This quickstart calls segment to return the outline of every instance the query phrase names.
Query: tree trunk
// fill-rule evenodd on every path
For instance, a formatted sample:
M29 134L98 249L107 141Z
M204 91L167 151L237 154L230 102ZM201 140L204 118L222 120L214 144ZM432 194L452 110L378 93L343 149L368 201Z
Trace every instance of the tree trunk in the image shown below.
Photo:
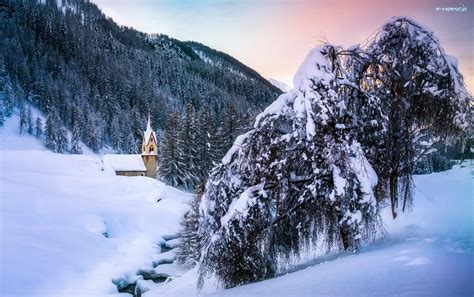
M351 247L350 242L349 233L346 227L342 226L341 228L340 226L340 233L343 245L344 250L348 250Z
M392 173L390 177L390 195L391 207L392 215L393 219L396 219L397 215L398 207L398 175L393 173Z

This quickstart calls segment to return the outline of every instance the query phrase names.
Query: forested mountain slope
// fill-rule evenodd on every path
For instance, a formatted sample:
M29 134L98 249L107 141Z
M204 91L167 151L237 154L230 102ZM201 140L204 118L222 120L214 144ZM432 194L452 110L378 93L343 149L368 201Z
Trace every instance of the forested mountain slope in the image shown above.
M198 110L207 109L211 112L214 123L218 123L224 110L231 105L241 114L260 109L276 98L280 91L254 71L226 54L217 51L195 42L182 42L163 35L149 35L130 28L117 25L113 20L105 16L96 5L86 0L50 0L44 1L28 0L24 1L8 0L0 3L0 38L2 42L0 49L0 89L5 95L3 114L8 117L15 106L33 105L50 117L60 122L55 129L59 131L65 128L78 131L77 136L96 152L107 144L123 152L134 152L141 137L141 131L146 115L150 112L156 128L161 129L168 115L173 111L183 112L185 104L190 103Z

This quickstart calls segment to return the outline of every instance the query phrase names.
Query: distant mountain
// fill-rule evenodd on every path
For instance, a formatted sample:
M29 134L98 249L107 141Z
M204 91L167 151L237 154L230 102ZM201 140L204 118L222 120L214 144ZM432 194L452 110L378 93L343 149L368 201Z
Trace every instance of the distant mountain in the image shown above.
M86 0L49 0L43 1L27 0L23 1L7 0L0 3L0 38L2 42L0 49L0 63L1 89L7 89L17 105L31 104L46 114L58 114L64 127L72 131L77 125L81 140L96 150L115 139L128 145L133 151L141 137L141 133L147 114L151 113L153 123L158 130L162 129L169 114L174 111L182 112L187 103L191 103L197 111L208 108L217 124L227 106L232 105L239 114L258 113L282 92L256 72L228 55L195 42L183 42L164 35L149 35L124 26L120 26L103 14L96 5Z
M286 84L286 83L270 78L268 80L271 84L279 89L283 92L287 92L291 90L291 87Z

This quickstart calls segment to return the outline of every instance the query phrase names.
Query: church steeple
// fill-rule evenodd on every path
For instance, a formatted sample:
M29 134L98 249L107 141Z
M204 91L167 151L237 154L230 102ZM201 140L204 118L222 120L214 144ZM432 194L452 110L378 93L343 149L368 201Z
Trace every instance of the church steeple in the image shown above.
M149 113L148 117L146 129L143 133L142 153L141 155L144 163L147 170L147 176L149 177L156 178L157 172L157 147L158 149L157 142L156 134L152 128L150 115Z
M157 144L156 135L152 128L150 115L148 115L147 127L143 134L142 153L142 155L157 155Z

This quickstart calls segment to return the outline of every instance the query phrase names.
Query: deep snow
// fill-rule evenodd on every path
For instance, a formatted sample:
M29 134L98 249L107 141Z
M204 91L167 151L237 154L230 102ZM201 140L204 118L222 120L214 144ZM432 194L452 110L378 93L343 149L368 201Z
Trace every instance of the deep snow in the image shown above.
M161 250L158 244L164 235L176 234L181 217L188 208L187 202L191 196L155 180L144 177L120 177L109 171L102 171L101 157L94 155L69 155L52 153L44 149L40 141L29 135L18 135L17 128L18 116L12 116L0 130L0 296L26 296L43 294L53 296L80 294L88 296L118 294L116 286L112 283L112 279L134 279L138 269L152 269L153 261Z
M107 170L102 171L101 156L55 154L45 150L40 141L31 136L18 134L16 129L18 117L13 115L0 130L0 296L27 296L43 294L51 296L101 296L119 295L112 279L123 278L134 279L138 269L152 269L153 263L174 258L173 250L160 255L158 243L164 236L178 232L180 218L188 208L189 195L151 179L143 177L120 177ZM212 280L207 281L200 296L469 296L473 296L474 234L473 165L465 163L463 167L457 166L451 171L415 177L415 205L412 213L401 213L396 221L391 220L388 207L382 212L388 236L373 245L363 248L359 254L330 254L292 267L287 274L268 280L227 290L217 290ZM168 283L144 285L151 289L143 296L197 296L195 268ZM179 273L179 267L165 265L155 268L166 272Z
M276 278L227 290L219 290L214 287L212 280L207 283L200 296L259 296L390 296L474 296L474 213L473 176L474 164L465 161L462 167L456 166L450 171L419 176L415 176L415 203L412 213L400 213L396 221L391 220L389 206L383 210L382 215L387 232L386 237L373 245L365 247L357 254L332 254L303 263L291 269L292 272ZM196 270L184 273L182 277L148 292L143 296L196 296L195 286Z

